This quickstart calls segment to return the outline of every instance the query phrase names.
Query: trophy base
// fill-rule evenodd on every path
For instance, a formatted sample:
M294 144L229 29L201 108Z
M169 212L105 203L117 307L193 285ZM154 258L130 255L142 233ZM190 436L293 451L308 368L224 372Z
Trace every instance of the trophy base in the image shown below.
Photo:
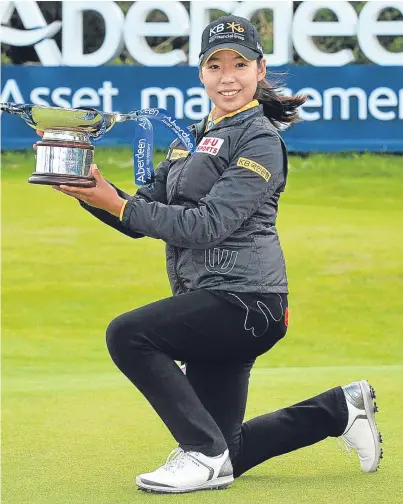
M64 185L76 187L85 187L83 188L95 187L96 185L95 179L89 177L85 177L73 175L54 174L44 173L39 173L35 172L27 181L32 184L49 185L58 185L56 186Z

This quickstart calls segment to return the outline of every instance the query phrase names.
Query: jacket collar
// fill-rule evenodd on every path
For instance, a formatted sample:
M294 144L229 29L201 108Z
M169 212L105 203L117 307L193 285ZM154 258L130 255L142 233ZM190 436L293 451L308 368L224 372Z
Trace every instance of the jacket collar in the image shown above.
M216 119L213 119L214 114L216 107L213 108L209 114L207 120L206 130L210 130L211 129L216 125L223 120L227 119L225 118L230 118L241 113L259 106L259 102L255 99L245 105L239 109L230 113L223 115Z
M245 109L231 115L226 116L216 123L207 131L209 132L220 129L225 127L232 126L240 124L244 122L252 117L260 117L264 115L262 105L258 105L251 108ZM206 128L208 120L208 115L198 123L192 124L190 127L191 132L195 135L197 140L206 133Z

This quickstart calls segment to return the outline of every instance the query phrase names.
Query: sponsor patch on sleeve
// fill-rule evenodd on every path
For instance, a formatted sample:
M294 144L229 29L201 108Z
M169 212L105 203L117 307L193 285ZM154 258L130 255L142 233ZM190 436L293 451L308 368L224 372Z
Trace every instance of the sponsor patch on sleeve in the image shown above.
M185 157L187 157L189 153L189 151L180 149L173 149L170 154L169 156L169 160L176 160Z
M196 152L209 154L212 155L217 155L225 139L210 137L204 137L199 144L196 149Z
M271 173L264 167L258 163L254 161L250 160L246 158L240 157L237 162L237 166L246 168L258 174L266 180L267 183L271 177Z

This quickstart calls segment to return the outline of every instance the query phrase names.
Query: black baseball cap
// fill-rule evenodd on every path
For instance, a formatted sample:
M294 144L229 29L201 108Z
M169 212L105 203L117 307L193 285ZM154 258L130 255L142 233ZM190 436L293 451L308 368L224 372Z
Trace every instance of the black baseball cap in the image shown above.
M230 15L228 16L223 16L212 22L205 28L202 35L201 50L199 56L199 65L203 66L214 53L223 50L233 50L247 60L255 60L259 57L263 57L263 49L261 43L260 37L256 29L250 21L242 17Z

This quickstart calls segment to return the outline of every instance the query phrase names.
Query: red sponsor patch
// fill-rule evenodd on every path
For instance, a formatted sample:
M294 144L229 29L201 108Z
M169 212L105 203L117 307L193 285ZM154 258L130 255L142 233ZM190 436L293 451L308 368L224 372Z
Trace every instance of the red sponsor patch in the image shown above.
M289 323L289 312L288 307L286 307L285 312L284 322L286 327L288 327Z
M206 137L202 139L202 140L199 144L196 149L196 152L199 152L208 154L213 155L217 155L224 141L224 139L217 138L213 137Z

